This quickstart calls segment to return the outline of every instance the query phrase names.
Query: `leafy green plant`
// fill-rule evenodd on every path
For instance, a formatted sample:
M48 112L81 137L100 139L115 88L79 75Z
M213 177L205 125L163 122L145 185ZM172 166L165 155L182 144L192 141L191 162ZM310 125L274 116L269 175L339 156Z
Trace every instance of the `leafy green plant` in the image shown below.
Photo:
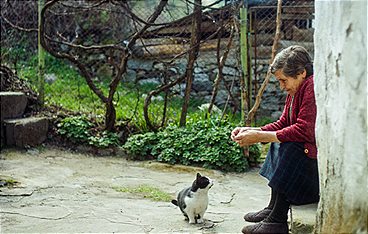
M61 122L57 124L59 134L66 137L73 142L78 143L83 143L91 145L100 148L105 148L111 146L115 146L119 145L119 138L117 134L112 132L102 131L104 132L95 131L91 131L94 125L90 122L86 116L82 115L80 116L76 116L64 118Z
M130 157L133 159L139 160L143 160L147 159L151 157L151 152L153 148L159 141L158 137L157 137L156 133L150 132L148 132L144 134L137 134L130 136L124 146L130 153Z
M100 148L105 148L111 146L115 146L119 145L119 138L117 134L112 132L104 131L101 133L98 132L96 136L91 136L88 138L89 142L89 144Z
M243 156L241 148L229 138L230 133L234 126L226 122L222 122L218 119L210 118L206 120L199 120L188 124L186 128L179 127L175 125L170 126L159 132L134 135L129 138L123 147L126 149L133 159L149 159L153 158L159 161L174 164L194 165L212 169L217 169L227 171L241 172L245 171L249 168L246 158ZM255 158L260 158L260 148L258 144L250 147L250 154Z
M67 117L65 118L57 125L59 134L65 136L71 140L75 142L87 142L90 136L91 136L89 130L93 125L88 121L87 117L82 115L82 116L71 117Z

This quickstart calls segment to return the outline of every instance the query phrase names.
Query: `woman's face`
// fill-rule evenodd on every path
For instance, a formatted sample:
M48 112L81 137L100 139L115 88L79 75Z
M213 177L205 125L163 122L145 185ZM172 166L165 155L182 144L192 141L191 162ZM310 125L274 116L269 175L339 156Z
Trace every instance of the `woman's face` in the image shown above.
M306 77L306 73L305 69L302 73L298 74L296 78L284 75L281 69L275 72L274 75L279 82L281 90L285 90L289 95L294 96L295 94L298 90L303 81Z

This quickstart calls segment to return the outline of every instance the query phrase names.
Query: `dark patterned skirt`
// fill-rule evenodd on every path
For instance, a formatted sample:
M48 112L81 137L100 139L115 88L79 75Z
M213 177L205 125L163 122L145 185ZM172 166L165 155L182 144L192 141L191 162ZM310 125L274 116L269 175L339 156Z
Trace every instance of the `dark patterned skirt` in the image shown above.
M318 202L319 198L319 181L317 160L309 158L304 152L304 144L297 142L286 142L284 143L271 143L271 145L265 161L260 171L260 174L269 180L269 186L278 192L284 193L291 204L296 205L303 205Z

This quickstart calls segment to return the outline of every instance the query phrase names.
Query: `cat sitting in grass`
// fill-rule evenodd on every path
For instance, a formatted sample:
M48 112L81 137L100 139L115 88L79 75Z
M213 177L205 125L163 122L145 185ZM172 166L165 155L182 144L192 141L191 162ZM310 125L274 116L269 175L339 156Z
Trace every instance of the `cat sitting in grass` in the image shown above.
M204 214L207 209L208 205L208 193L209 189L213 186L213 181L209 178L205 176L201 176L198 172L196 178L193 182L191 186L180 191L177 197L177 200L172 200L173 204L179 207L186 219L191 224L198 223L202 223L204 222L203 218Z

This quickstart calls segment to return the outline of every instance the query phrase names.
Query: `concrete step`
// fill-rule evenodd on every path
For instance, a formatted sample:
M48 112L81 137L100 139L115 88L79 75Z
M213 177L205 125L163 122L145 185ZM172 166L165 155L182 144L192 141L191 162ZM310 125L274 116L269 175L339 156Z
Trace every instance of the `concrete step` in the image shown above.
M288 217L291 217L291 221L290 225L292 234L312 234L315 227L318 203L314 203L314 204L305 205L301 206L292 206L291 209L291 215Z
M0 92L0 96L1 114L1 122L5 119L9 119L18 118L22 116L24 112L27 105L27 98L25 94L21 92Z
M25 147L26 146L36 146L40 144L47 138L48 128L48 119L43 117L31 117L27 118L15 119L4 120L5 136L5 144L11 146Z

